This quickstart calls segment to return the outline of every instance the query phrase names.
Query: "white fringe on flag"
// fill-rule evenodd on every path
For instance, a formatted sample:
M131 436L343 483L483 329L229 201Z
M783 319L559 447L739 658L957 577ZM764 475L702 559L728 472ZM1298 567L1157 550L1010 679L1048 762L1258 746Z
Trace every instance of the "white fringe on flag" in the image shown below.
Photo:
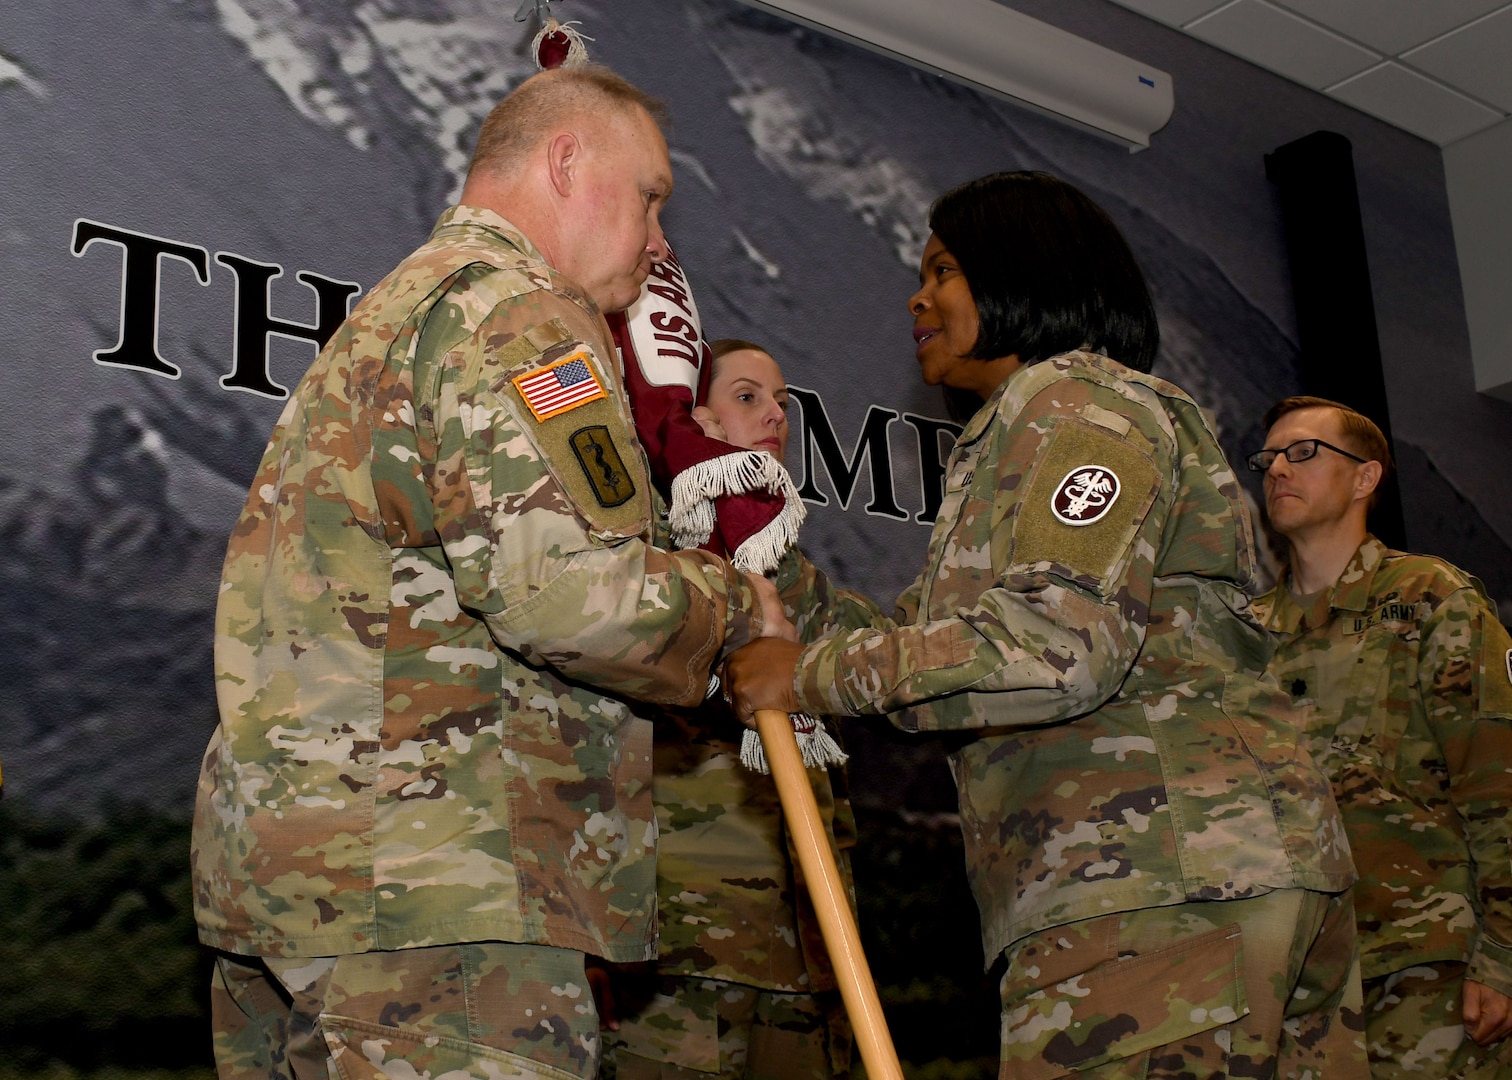
M805 768L825 768L846 763L848 756L826 729L823 722L806 714L789 714L800 753ZM763 774L770 774L770 769L759 733L755 729L746 728L743 733L740 757L742 765L751 770ZM721 691L721 681L718 673L711 673L705 699L711 699Z
M772 522L742 543L730 558L738 569L765 575L776 568L783 554L795 545L806 510L795 486L783 465L765 451L739 451L703 461L682 471L673 479L669 517L675 543L680 547L697 547L710 539L716 522L715 497L761 491L784 497L784 506Z
M740 570L764 575L775 569L786 552L795 545L806 510L786 468L771 455L758 451L740 451L701 462L680 472L673 480L669 520L676 545L685 548L704 544L712 534L716 519L715 497L761 491L783 496L785 505L772 522L742 543L729 561ZM821 722L805 714L790 714L798 746L805 768L823 768L844 763L848 758ZM743 766L765 775L771 772L758 731L744 730L740 757ZM721 688L718 674L711 674L706 697L712 697Z
M790 714L803 763L806 768L827 768L832 765L844 764L849 757L828 733L822 722L805 714ZM761 739L757 731L747 728L743 735L740 760L747 769L769 775L770 769Z

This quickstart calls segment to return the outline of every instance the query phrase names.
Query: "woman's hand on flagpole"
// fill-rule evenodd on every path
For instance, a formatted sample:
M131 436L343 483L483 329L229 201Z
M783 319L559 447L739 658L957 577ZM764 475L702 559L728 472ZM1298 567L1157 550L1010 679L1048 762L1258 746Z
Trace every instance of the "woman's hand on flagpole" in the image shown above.
M798 643L775 638L763 638L748 644L730 655L725 662L722 679L725 694L739 720L748 727L755 728L755 712L760 709L774 709L788 714L802 712L793 687L794 677L802 647Z

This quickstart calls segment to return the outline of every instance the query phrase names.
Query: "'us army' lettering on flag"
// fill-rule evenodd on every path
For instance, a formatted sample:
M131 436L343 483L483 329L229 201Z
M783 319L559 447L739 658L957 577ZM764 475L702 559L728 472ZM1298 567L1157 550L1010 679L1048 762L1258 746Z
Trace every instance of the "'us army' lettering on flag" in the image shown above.
M607 396L605 389L585 360L585 353L580 351L541 369L517 377L513 380L523 399L539 422L570 410L578 406Z

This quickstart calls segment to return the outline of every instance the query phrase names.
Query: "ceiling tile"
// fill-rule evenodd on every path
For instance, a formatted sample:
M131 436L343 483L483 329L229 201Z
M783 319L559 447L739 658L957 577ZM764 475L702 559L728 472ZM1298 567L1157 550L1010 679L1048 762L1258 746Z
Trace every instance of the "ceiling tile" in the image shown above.
M1406 63L1502 110L1512 112L1512 7L1506 7L1498 12L1401 56Z
M1329 94L1384 121L1442 146L1500 122L1503 115L1395 63L1387 62L1329 89Z
M1123 6L1134 10L1149 17L1172 26L1180 27L1228 2L1228 0L1113 0Z
M1261 0L1239 0L1184 27L1190 34L1304 85L1319 89L1330 86L1377 63L1382 57Z
M1428 41L1490 12L1507 6L1507 0L1274 0L1278 5L1303 15L1356 41L1389 55L1394 55Z

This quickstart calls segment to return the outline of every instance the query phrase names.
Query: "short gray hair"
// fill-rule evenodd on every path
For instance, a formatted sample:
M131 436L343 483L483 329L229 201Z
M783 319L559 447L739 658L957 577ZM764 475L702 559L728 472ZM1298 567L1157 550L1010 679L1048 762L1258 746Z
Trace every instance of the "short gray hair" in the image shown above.
M647 113L664 133L670 121L665 104L641 90L605 66L590 64L576 67L552 69L528 78L491 110L481 125L468 176L481 172L509 174L562 116L578 114L602 114L606 109L621 112L637 108Z

